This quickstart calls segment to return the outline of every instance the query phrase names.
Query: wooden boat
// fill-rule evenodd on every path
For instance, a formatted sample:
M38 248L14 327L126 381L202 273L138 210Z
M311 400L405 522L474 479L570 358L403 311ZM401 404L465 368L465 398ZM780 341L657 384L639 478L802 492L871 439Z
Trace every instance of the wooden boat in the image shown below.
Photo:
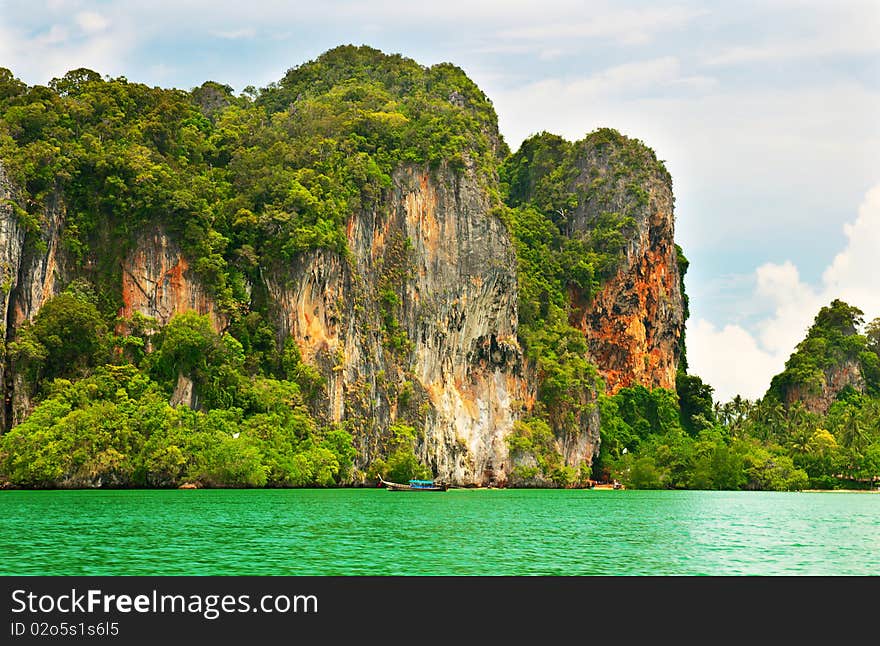
M380 482L385 486L388 491L412 491L435 492L448 490L448 485L444 483L436 483L432 480L418 480L416 479L410 480L408 484L395 483L386 481L380 477Z
M611 483L591 482L589 489L600 490L619 490L624 488L622 484L616 480Z

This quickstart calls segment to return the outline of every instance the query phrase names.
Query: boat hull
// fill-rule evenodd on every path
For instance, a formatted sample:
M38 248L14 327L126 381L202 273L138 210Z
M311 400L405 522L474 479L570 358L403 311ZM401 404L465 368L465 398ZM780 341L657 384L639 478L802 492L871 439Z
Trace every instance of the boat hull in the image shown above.
M394 483L381 480L381 483L385 485L387 491L422 492L443 492L448 490L448 485L442 484L438 484L430 486L415 486L407 484Z

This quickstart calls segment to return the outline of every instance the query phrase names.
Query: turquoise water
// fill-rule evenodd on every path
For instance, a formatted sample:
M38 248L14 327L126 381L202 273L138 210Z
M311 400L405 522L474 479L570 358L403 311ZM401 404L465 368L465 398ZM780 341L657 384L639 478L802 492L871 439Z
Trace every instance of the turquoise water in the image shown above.
M445 493L393 493L380 489L338 490L0 491L0 575L865 575L880 575L880 495L861 493L813 493L555 490L451 490Z

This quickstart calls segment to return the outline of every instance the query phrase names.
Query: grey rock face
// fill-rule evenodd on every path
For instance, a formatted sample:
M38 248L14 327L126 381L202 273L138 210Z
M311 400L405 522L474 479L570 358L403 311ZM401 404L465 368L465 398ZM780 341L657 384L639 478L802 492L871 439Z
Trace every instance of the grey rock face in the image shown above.
M4 396L4 405L0 407L1 423L0 430L6 426L6 409L5 400L8 393L6 367L7 363L5 354L6 344L12 331L9 327L12 289L17 283L24 241L24 232L18 221L13 208L13 188L9 182L2 164L0 162L0 308L2 335L2 355L0 355L0 387Z
M13 189L6 175L2 163L0 163L0 311L5 338L6 325L9 319L9 313L12 289L17 283L24 241L24 231L20 225L14 211L13 204Z
M522 356L516 338L516 263L508 234L502 223L489 213L489 198L472 171L459 176L443 168L435 172L410 166L394 173L392 190L374 209L352 215L347 225L350 259L321 251L305 254L286 267L269 272L267 283L282 336L291 335L299 345L303 358L321 369L329 383L322 413L330 422L350 421L359 449L359 466L365 467L383 451L389 425L399 421L416 426L421 438L417 451L438 477L463 485L505 481L510 468L506 440L528 388L523 376Z
M827 414L829 408L836 400L837 395L846 387L851 387L857 392L862 393L866 392L866 383L862 370L861 363L856 359L850 358L823 369L823 379L820 387L816 389L798 385L788 387L784 392L784 401L787 406L800 401L808 411L821 415Z
M12 339L16 330L24 321L32 320L44 303L59 292L63 279L63 254L60 248L60 236L64 221L65 211L63 203L57 194L52 195L43 214L38 244L26 245L26 232L19 222L13 204L17 196L17 188L12 185L0 163L0 278L2 282L0 302L3 318L4 359L0 368L0 382L3 392L3 428L19 423L31 410L31 395L28 386L20 376L9 372L9 364L5 356L5 343Z

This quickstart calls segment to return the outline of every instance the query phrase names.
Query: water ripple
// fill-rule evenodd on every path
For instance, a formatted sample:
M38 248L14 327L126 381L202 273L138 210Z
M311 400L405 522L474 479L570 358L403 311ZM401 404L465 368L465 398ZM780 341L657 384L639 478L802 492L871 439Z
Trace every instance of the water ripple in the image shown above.
M880 569L880 496L857 494L808 494L751 492L452 490L444 494L392 494L380 489L359 490L261 490L0 492L0 574L105 575L628 575L875 575Z

